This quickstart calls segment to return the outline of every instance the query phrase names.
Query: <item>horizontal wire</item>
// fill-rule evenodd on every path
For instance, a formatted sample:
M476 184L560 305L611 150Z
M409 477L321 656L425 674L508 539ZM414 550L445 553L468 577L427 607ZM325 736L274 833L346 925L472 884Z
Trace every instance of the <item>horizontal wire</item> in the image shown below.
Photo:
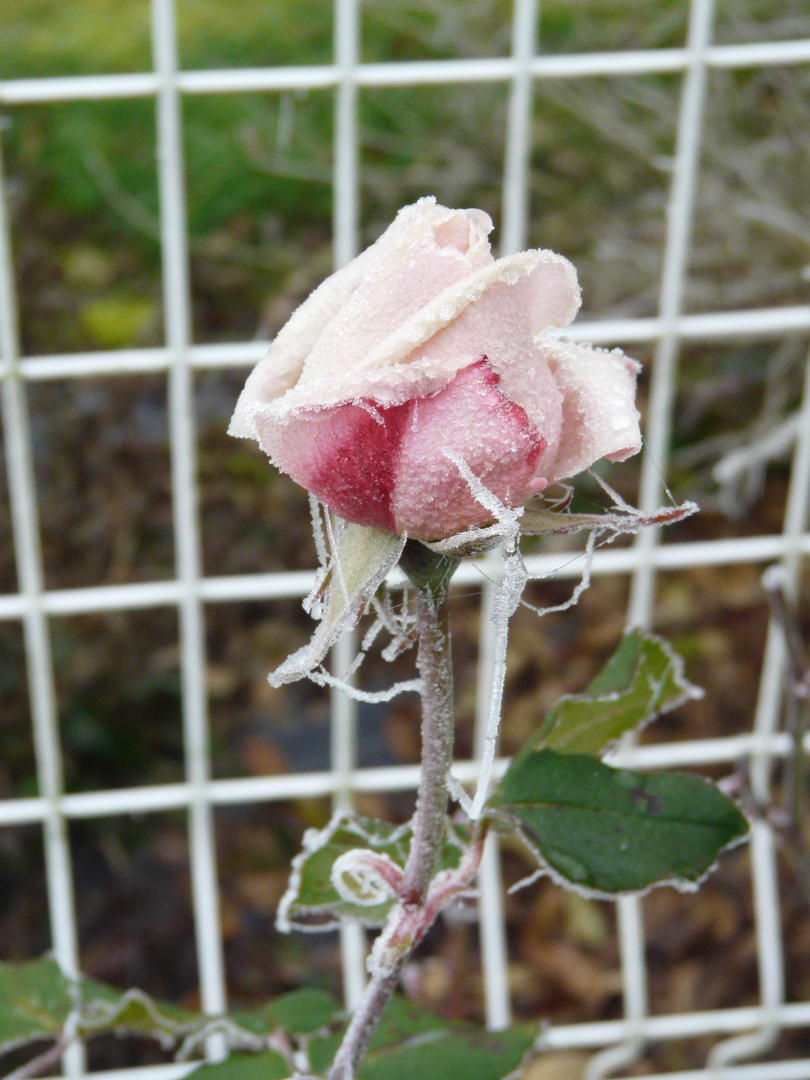
M780 1026L786 1029L810 1026L810 1002L784 1004L776 1011L754 1006L699 1012L650 1016L634 1021L614 1020L544 1027L540 1041L543 1050L593 1049L642 1035L645 1041L668 1040L738 1032L759 1026L774 1019L772 1012L777 1011ZM724 1066L720 1071L710 1068L659 1074L647 1080L718 1080L718 1075L724 1080L810 1080L810 1059L793 1060ZM173 1064L100 1071L92 1073L94 1080L180 1080L199 1067L198 1062L187 1064Z
M565 329L565 336L573 340L605 345L654 342L670 329L683 342L745 342L749 340L810 332L810 305L796 305L771 308L725 311L683 315L673 320L671 327L661 318L632 318L577 322ZM164 347L149 349L128 349L25 357L17 362L17 371L24 380L37 381L72 378L146 374L168 371L175 359L172 350ZM253 366L267 351L267 342L254 341L190 346L186 354L191 367L202 370L222 370ZM0 377L7 373L0 364Z
M208 801L217 806L241 805L330 796L347 786L353 792L384 792L415 790L419 779L419 767L414 765L392 766L354 769L344 776L329 771L210 780L198 788L185 782L65 794L57 799L59 812L72 819L85 819L119 815L160 812L186 808L200 789ZM702 740L692 740L628 747L605 757L611 765L644 769L692 767L734 763L764 752L773 757L785 757L791 752L792 744L787 733L780 732L766 737L750 734ZM52 804L43 797L23 797L0 801L0 827L43 821ZM477 760L459 760L453 764L453 774L459 782L471 784L477 779L480 765ZM496 778L502 776L508 764L508 758L496 759L493 774ZM810 752L809 734L805 744Z
M162 78L153 72L123 74L105 74L0 80L0 104L13 105L77 100L95 100L144 97L158 94ZM344 75L338 65L290 65L281 67L178 71L175 84L182 93L198 95L330 88L338 85ZM353 77L357 85L370 87L507 81L515 77L517 62L513 57L390 62L358 64ZM663 48L535 56L530 68L535 78L580 78L586 76L637 75L684 71L689 65L689 51L684 48ZM810 63L810 39L711 46L705 58L709 67L734 68Z
M673 333L683 341L711 341L744 342L752 339L810 332L810 305L791 306L682 315L673 321ZM39 381L71 378L145 374L168 371L175 359L171 349L160 347L149 349L128 349L25 357L17 362L17 372L24 380ZM605 345L654 342L668 329L663 319L651 317L577 322L565 329L565 336L573 340ZM189 364L200 371L252 367L267 351L267 343L254 341L188 347L187 355ZM0 378L8 372L0 363Z
M61 616L173 606L181 602L189 587L204 601L214 603L237 602L262 602L306 596L315 584L315 572L301 571L201 578L191 587L175 580L92 586L43 592L36 602L48 615ZM663 544L656 547L650 554L654 567L663 570L685 569L707 566L770 562L791 554L810 555L810 535L805 534L796 541L779 534L761 536ZM570 579L581 576L583 554L580 550L528 556L525 562L532 576L540 578ZM594 552L592 576L632 572L636 565L637 557L632 547L612 547ZM452 580L454 588L480 585L483 580L500 578L502 566L496 559L487 558L463 563ZM34 601L24 594L0 595L0 620L22 618ZM403 581L397 570L389 580L393 586Z

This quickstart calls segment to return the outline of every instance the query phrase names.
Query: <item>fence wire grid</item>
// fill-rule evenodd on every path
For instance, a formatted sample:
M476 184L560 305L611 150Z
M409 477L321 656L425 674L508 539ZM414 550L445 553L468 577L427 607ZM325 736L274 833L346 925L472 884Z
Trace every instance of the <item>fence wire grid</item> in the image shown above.
M81 874L73 856L77 828L131 815L184 814L199 1002L212 1015L227 1010L228 907L222 901L228 838L216 829L217 813L289 805L342 804L415 790L416 764L363 764L358 756L358 705L337 694L323 699L329 718L322 766L221 776L211 735L212 626L223 606L261 602L264 617L308 593L313 573L303 568L209 573L201 510L200 471L206 448L197 394L202 378L244 374L266 347L248 331L200 332L188 206L189 184L200 185L185 159L195 102L271 95L283 104L323 94L332 112L330 151L314 181L331 190L331 262L338 267L354 256L382 222L364 211L389 147L364 145L364 96L436 92L497 90L503 108L479 129L480 138L503 137L501 164L485 181L502 253L553 243L532 225L543 190L536 153L545 131L537 100L548 85L573 114L577 85L594 86L594 126L612 80L632 79L675 102L671 140L659 150L658 247L641 230L627 266L649 262L643 303L616 294L600 308L599 294L570 332L576 339L623 347L644 359L645 445L634 497L646 511L665 503L675 466L672 437L695 384L684 381L684 357L743 355L743 368L729 376L733 395L774 391L746 378L765 356L792 356L793 399L775 403L768 427L714 447L732 479L778 483L766 517L755 515L756 490L735 523L714 512L714 532L642 533L632 545L598 550L593 563L594 582L620 580L621 622L657 627L661 582L717 568L743 568L757 580L767 564L780 563L790 593L807 603L810 482L810 313L799 266L810 242L807 217L739 189L737 210L762 224L765 250L774 235L787 236L794 260L773 268L774 292L758 295L734 284L699 295L692 286L705 270L694 258L695 245L722 207L708 199L717 132L707 121L718 77L767 71L777 89L807 100L810 20L799 6L763 17L755 4L701 0L663 5L677 29L652 44L608 37L587 51L545 50L540 0L516 0L501 27L502 56L453 54L453 19L464 19L459 4L426 6L431 18L446 18L444 55L366 59L367 12L354 0L319 5L328 21L331 62L301 63L295 54L272 66L192 68L181 63L174 0L151 0L151 70L31 73L0 80L7 143L20 116L81 102L143 101L154 112L155 218L162 296L162 340L41 349L31 329L17 217L25 155L17 146L0 180L0 356L11 569L0 602L0 627L18 639L30 718L25 736L35 768L35 786L3 781L0 836L40 833L47 944L67 971L83 968ZM778 842L766 821L755 821L745 861L753 917L756 999L726 1007L668 1009L654 998L642 899L622 899L616 906L618 1004L612 1018L555 1020L543 1035L550 1052L581 1051L584 1077L653 1075L670 1079L797 1080L810 1077L810 1005L786 976L786 955L809 941L785 941L782 907L789 877L779 869ZM51 385L54 393L154 376L166 379L167 471L166 507L174 548L167 573L66 584L49 570L41 479L42 425L32 404ZM182 769L161 782L88 785L66 772L63 695L59 684L69 620L145 618L154 611L176 619L176 665L182 735ZM777 627L768 626L748 701L749 726L687 739L672 737L621 749L617 759L634 767L701 767L720 775L745 759L756 799L767 805L789 741L782 728L786 646ZM494 1029L510 1023L515 1011L501 856L493 845L481 866L478 919L485 1020ZM478 604L480 678L469 746L455 767L459 779L473 779L483 733L493 565L462 567L456 585ZM347 927L340 936L344 998L351 1007L362 990L365 935ZM467 191L463 156L461 178L411 174L404 195ZM582 571L567 555L543 553L532 566L570 585ZM664 1055L645 1057L649 1047L697 1045L702 1064L682 1068ZM167 1064L109 1069L108 1076L174 1078L186 1067ZM85 1056L73 1049L64 1066L72 1076L85 1071ZM316 259L303 286L311 287L331 269ZM346 669L353 643L338 645L333 663ZM395 21L412 7L375 5ZM273 660L261 654L242 659L267 671ZM20 959L10 935L6 955ZM735 15L746 32L734 39ZM471 18L490 10L476 3Z

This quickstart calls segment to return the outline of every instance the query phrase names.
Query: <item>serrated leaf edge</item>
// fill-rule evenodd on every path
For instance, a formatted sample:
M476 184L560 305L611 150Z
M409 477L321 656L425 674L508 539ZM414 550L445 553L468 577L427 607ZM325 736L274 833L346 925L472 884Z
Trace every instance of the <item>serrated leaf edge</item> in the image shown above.
M641 732L658 717L679 707L689 700L700 700L704 695L703 689L692 683L685 675L685 661L665 638L638 627L631 627L626 632L624 637L634 632L642 634L645 639L655 641L663 650L672 666L658 683L658 691L666 675L671 675L673 681L681 691L680 695L650 710L649 714L627 731ZM618 701L626 691L615 691L606 695L592 696L586 693L562 695L553 708L552 713L564 702L570 701L587 705L609 704ZM600 751L600 755L609 755L626 732L606 741ZM545 725L538 730L538 742L531 740L527 745L527 749L536 750L544 748L545 744L539 737Z
M746 842L750 836L750 822L748 829L718 849L716 857L699 878L691 879L674 876L657 880L639 889L629 889L613 892L592 888L570 880L560 871L549 863L532 839L520 818L500 808L496 809L489 806L486 815L500 832L505 830L518 838L534 860L539 864L536 870L510 887L508 891L509 895L532 884L541 877L549 877L554 883L587 899L614 900L622 896L644 897L657 888L669 886L684 894L696 892L718 866L721 856ZM712 782L693 773L688 773L710 786L715 787ZM738 810L737 802L729 799Z
M298 921L291 917L290 913L301 886L304 867L310 856L328 844L337 831L346 824L357 825L360 819L350 811L337 810L323 829L307 829L303 836L301 849L292 860L291 871L287 887L280 901L276 919L276 927L280 932L289 933L294 929L305 932L318 933L338 928L348 920L349 916L339 915L313 926ZM392 834L385 840L386 844L395 843L410 831L410 822L392 828ZM325 913L323 909L315 906L299 905L297 910L302 914L310 913L321 915ZM366 922L352 918L351 921L358 921L370 927L378 925L373 919ZM367 837L371 848L372 836Z

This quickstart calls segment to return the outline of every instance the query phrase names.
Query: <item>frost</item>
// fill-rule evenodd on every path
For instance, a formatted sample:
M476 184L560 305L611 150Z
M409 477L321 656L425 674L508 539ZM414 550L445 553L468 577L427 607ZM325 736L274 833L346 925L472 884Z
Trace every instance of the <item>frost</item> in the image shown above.
M324 529L322 515L325 511L320 502L315 496L309 493L309 504L313 535L320 568L325 569L329 561L328 551Z
M521 509L513 510L506 507L482 482L472 471L467 463L461 455L453 451L445 450L443 455L456 466L469 487L471 492L478 502L495 517L502 536L508 536L517 531Z
M382 691L370 692L361 690L319 668L308 673L309 678L318 685L334 687L339 689L358 702L373 703L381 703L389 701L400 694L413 691L420 692L422 687L421 679L408 680L402 681Z
M356 849L347 852L337 858L333 865L330 877L331 882L339 896L349 903L367 907L372 907L396 898L402 881L402 869L386 854L360 849Z
M593 556L597 541L600 536L598 530L592 529L588 536L584 553L585 563L581 577L568 600L564 601L557 605L541 608L521 599L520 604L540 617L549 614L563 612L576 605L582 594L590 585ZM528 580L547 580L555 575L528 575Z
M504 574L494 596L491 618L495 640L490 702L480 772L475 795L466 812L473 822L480 817L486 799L496 751L506 670L506 656L509 620L519 604L528 576L518 545L520 517L523 509L510 510L476 477L462 457L450 451L445 451L445 456L456 465L477 501L495 517L496 525L486 530L489 535L498 535L502 538L501 553L504 564ZM471 540L476 529L454 540Z
M474 821L480 817L486 799L495 757L506 673L506 656L509 621L520 603L528 577L527 571L517 544L517 535L503 545L504 576L495 593L492 607L491 620L495 637L494 661L491 679L490 703L481 764L481 770L469 816Z
M318 673L331 645L346 631L354 627L360 617L373 603L375 595L388 573L398 561L405 543L405 538L364 526L347 523L336 517L334 525L329 514L313 505L313 522L317 550L322 561L313 590L304 602L304 609L321 621L309 643L292 655L267 678L271 685L278 686L308 676L318 681L325 677Z

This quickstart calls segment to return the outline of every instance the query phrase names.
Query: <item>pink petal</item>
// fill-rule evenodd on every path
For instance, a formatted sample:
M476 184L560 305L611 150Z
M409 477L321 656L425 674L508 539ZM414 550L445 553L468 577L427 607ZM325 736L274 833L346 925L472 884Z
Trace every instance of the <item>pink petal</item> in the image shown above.
M332 275L297 309L249 377L238 402L230 428L231 434L255 438L255 412L300 383L287 406L304 408L347 401L363 395L362 379L353 378L353 373L391 333L446 288L492 262L487 234L493 228L490 218L480 210L456 211L439 206L433 198L424 198L400 211L393 223L379 239L343 269Z
M249 376L237 403L228 433L238 437L256 437L252 417L254 407L273 401L295 385L301 374L305 359L320 335L364 277L372 248L368 249L342 269L328 277L295 311L279 332L266 354L257 364Z
M536 340L536 348L546 361L562 395L562 425L559 449L555 460L548 465L548 479L552 481L571 477L584 470L603 457L619 460L637 452L641 445L638 411L634 405L636 377L639 366L618 350L606 351L587 346L545 336Z
M546 303L546 317L551 316L554 302L573 302L567 261L555 257L540 259L530 271L513 283L496 279L476 302L471 304L453 321L412 354L408 366L416 371L426 357L436 364L444 364L449 368L454 361L466 358L465 368L483 354L499 379L500 390L505 397L525 410L531 423L542 434L547 446L546 457L556 456L562 420L561 395L543 355L536 348L528 311ZM558 307L558 314L567 314L567 309Z
M345 520L393 532L397 531L392 508L392 495L400 449L400 435L410 416L411 403L382 409L351 403L299 413L283 423L260 413L257 420L259 442L278 467L311 492Z
M544 486L532 482L546 441L529 421L525 411L505 397L498 384L500 380L484 360L459 373L450 385L435 396L413 403L412 419L401 429L401 445L393 502L396 530L420 539L440 539L492 521L492 516L475 498L454 463L444 455L448 450L459 454L485 487L509 507L516 507Z
M534 478L546 443L521 408L503 396L497 375L481 360L457 375L450 385L432 397L381 408L367 401L298 413L284 424L258 417L260 443L279 466L346 520L423 539L437 539L492 521L492 515L476 500L455 464L444 455L447 450L459 453L485 486L509 507L517 506L543 487Z
M531 342L531 332L538 328L533 320L542 315L545 326L565 324L575 313L580 299L574 268L563 258L547 251L529 251L489 264L446 289L407 319L366 355L355 353L348 338L334 342L331 327L319 346L321 370L316 373L307 365L298 384L278 403L278 415L298 409L336 404L362 397L386 405L434 393L449 383L456 373L484 354L495 333L486 332L486 320L497 320L500 326L509 321L509 352L516 355L514 345ZM455 331L464 316L474 321ZM500 306L506 302L509 311L499 315ZM385 292L388 286L380 281L380 289Z

